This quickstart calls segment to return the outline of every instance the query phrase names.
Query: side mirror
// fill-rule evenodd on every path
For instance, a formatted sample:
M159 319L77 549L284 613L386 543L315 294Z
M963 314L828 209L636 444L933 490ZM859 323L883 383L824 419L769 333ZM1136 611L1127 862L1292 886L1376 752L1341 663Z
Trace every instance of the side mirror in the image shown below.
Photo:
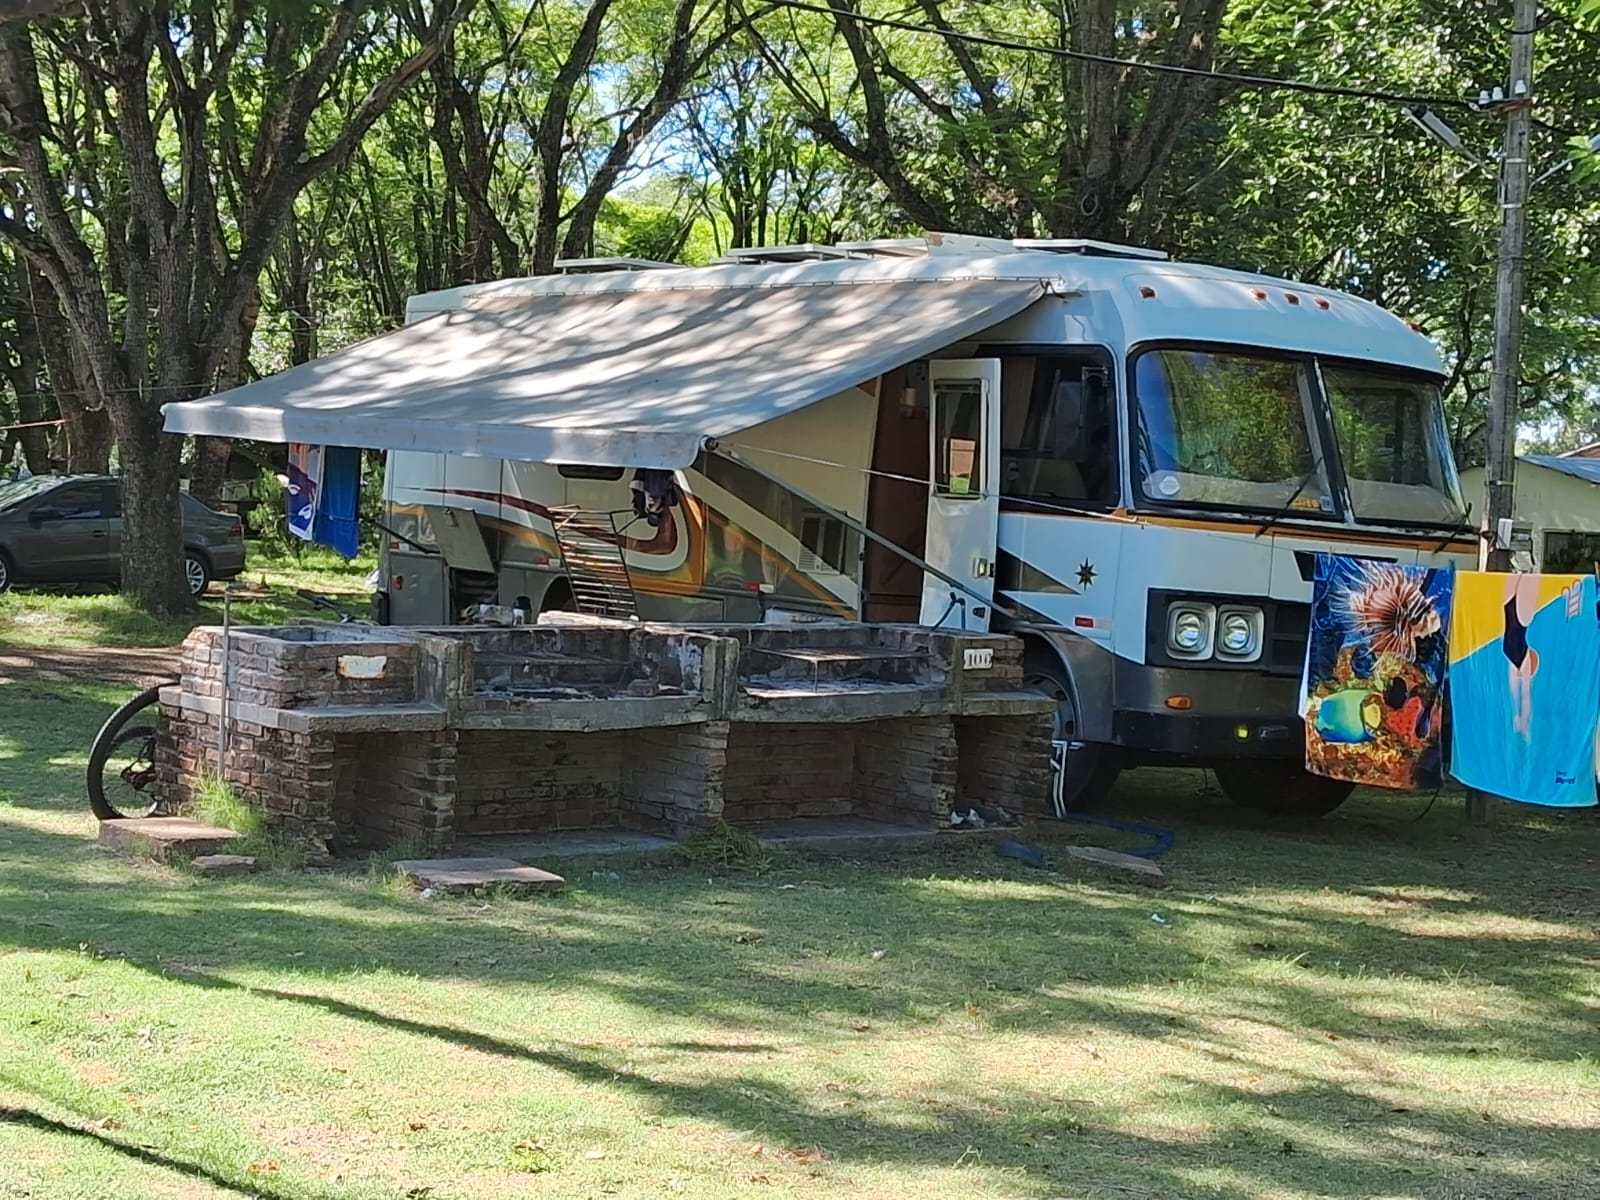
M1063 460L1084 460L1095 452L1092 442L1094 432L1106 424L1108 416L1108 380L1104 369L1086 368L1080 380L1062 380L1057 384L1053 402L1054 456Z

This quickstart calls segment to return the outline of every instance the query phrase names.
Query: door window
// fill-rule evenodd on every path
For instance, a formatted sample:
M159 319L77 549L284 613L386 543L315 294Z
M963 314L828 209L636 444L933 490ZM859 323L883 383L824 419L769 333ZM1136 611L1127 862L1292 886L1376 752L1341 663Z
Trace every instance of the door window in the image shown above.
M75 485L59 489L45 497L42 507L51 519L100 519L105 515L101 489L98 485Z
M982 383L978 380L938 380L933 387L933 404L936 442L935 491L942 495L957 497L980 497L983 492L982 465L983 459L982 433L983 425Z
M1066 357L1009 356L1003 360L1001 410L1001 495L1044 503L1064 500L1088 506L1114 507L1119 498L1115 421L1108 372L1102 362Z

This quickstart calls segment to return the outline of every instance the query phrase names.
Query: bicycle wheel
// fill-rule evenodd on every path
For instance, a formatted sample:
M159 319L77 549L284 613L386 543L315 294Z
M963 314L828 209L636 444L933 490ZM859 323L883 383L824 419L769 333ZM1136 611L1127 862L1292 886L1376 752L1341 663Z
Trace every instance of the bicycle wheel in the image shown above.
M97 734L91 746L86 781L91 810L99 820L109 820L132 816L165 815L154 789L154 755L162 724L157 704L161 685L141 693L114 711Z

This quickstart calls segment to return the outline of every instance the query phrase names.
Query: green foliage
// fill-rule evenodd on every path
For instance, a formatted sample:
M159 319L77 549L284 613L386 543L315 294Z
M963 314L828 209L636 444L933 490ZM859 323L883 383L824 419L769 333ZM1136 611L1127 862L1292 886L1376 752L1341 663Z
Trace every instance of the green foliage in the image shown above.
M674 847L673 855L678 861L699 867L760 873L770 868L773 861L772 856L756 837L723 821L719 821L707 829L699 830Z
M307 543L291 533L288 528L286 503L287 493L277 474L270 469L262 468L249 486L250 497L257 503L249 510L248 521L251 534L265 552L276 557L285 557L298 562Z
M277 871L296 870L304 865L305 853L289 839L268 827L260 810L242 799L227 782L205 774L196 782L190 807L196 819L204 823L236 831L241 836L227 845L227 852L255 857L258 870Z

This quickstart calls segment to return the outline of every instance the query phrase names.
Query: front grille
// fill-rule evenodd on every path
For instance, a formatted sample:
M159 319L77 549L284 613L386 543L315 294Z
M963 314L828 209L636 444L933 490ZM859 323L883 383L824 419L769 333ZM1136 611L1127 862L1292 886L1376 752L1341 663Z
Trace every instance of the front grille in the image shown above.
M1309 631L1310 605L1276 601L1267 612L1267 640L1263 660L1267 670L1274 674L1299 674L1303 668Z

